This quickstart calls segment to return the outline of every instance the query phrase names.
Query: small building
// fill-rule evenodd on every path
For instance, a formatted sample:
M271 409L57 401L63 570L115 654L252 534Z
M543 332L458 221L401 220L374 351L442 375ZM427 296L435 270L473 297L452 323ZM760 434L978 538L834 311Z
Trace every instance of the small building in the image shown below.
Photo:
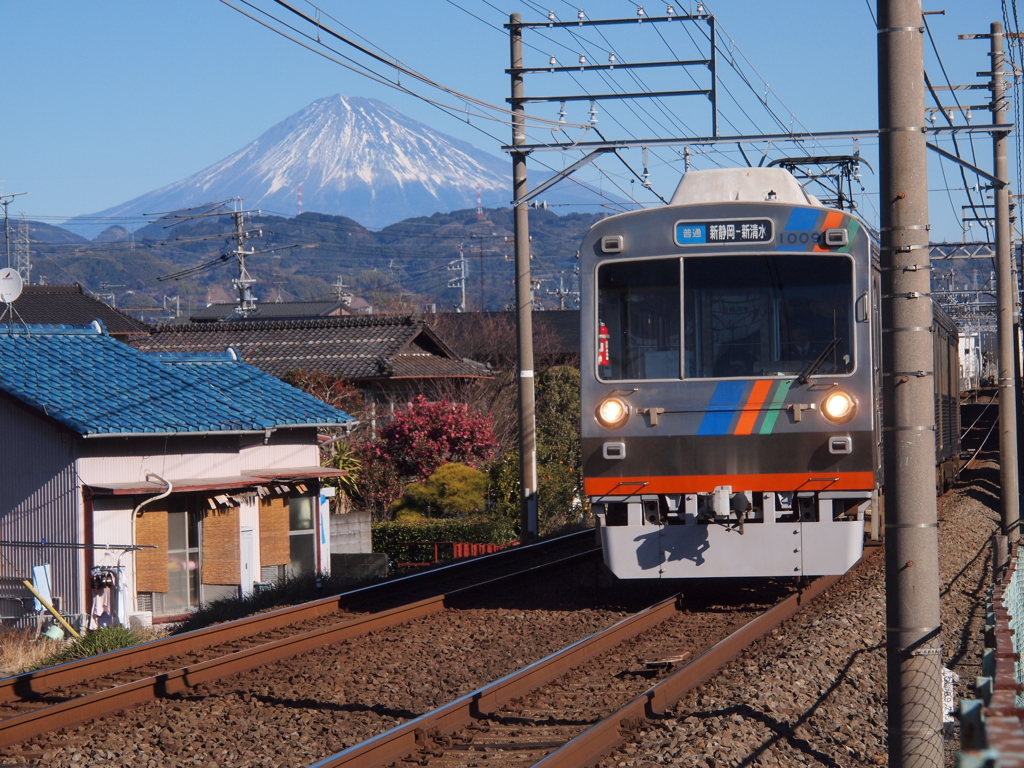
M29 324L57 324L74 325L87 324L95 320L100 320L108 334L122 341L127 341L131 338L149 335L151 327L131 317L86 293L79 283L67 285L24 285L21 294L11 305L12 310L5 319L6 325Z
M227 322L249 320L294 320L344 316L356 313L350 310L353 296L348 299L315 301L259 302L251 313L247 315L239 314L237 303L215 303L190 314L189 320L194 323Z
M445 339L459 355L487 363L496 368L514 367L517 341L517 317L514 311L486 311L482 312L447 312L423 315L433 329ZM538 369L559 365L578 366L580 353L580 310L546 310L531 312L535 363Z
M11 326L0 335L0 464L3 468L0 501L0 615L16 619L27 592L21 582L39 565L50 564L52 594L58 597L63 614L94 614L97 599L108 615L124 622L129 613L150 611L155 618L179 616L213 599L250 592L256 583L316 570L330 570L328 509L321 496L320 480L339 471L321 468L317 432L352 427L353 418L241 361L235 350L192 354L146 354L113 339L98 321L88 326Z
M316 371L343 377L361 389L371 411L377 403L387 405L407 401L417 394L430 395L475 379L488 378L492 375L485 365L461 358L422 320L406 316L352 316L301 320L251 320L217 323L159 324L151 336L134 338L131 343L141 350L191 352L221 350L228 346L236 348L244 361L275 377L281 377L293 370Z

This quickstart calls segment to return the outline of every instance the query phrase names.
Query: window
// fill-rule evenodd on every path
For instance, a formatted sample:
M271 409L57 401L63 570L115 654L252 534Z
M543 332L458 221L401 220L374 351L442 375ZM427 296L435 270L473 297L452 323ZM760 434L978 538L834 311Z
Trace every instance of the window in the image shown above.
M600 344L608 343L599 356L599 378L607 380L680 378L680 323L679 258L622 262L601 265L598 272L599 328Z
M315 509L313 496L301 496L289 498L289 524L290 560L286 572L289 577L295 577L316 571L316 552Z
M697 257L684 259L683 282L685 377L702 378L797 375L808 368L820 355L827 354L817 370L821 373L847 373L852 372L852 260L845 257L799 256L767 256Z
M173 498L169 508L167 522L168 542L167 547L168 569L168 589L163 601L163 613L175 614L187 611L198 606L200 601L199 586L199 527L200 513L197 508L195 496Z
M605 380L797 376L818 361L817 374L847 374L853 371L853 262L848 256L767 254L756 256L697 256L605 263L598 267L598 323L597 327L598 377Z

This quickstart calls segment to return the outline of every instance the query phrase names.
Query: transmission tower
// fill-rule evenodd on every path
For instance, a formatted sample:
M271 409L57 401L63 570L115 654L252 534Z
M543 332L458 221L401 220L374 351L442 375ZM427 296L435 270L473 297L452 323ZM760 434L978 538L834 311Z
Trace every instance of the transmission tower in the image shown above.
M245 260L247 256L255 255L256 251L250 248L246 251L245 244L246 240L253 237L262 237L262 231L258 230L244 231L244 224L246 216L249 212L242 210L237 210L231 213L235 226L235 236L236 245L234 254L238 262L238 278L232 281L239 293L237 312L245 318L256 310L256 299L251 288L256 282L249 274L246 268Z
M463 246L460 242L459 249L459 258L448 263L447 267L448 271L457 273L453 277L449 278L448 288L455 288L460 290L460 301L457 312L466 312L466 289L467 267Z
M25 285L30 284L31 262L30 239L30 230L26 219L23 212L19 218L19 224L16 242L15 267L21 276Z

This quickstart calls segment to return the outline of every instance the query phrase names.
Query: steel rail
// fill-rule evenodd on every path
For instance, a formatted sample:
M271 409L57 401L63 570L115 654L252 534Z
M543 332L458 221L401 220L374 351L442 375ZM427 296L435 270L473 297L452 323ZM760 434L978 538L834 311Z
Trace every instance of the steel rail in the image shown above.
M578 768L596 761L626 741L623 732L639 721L664 715L671 706L693 688L709 680L751 644L770 632L837 583L843 576L825 576L817 579L801 592L792 595L698 656L609 716L581 733L555 751L534 764L534 768Z
M514 574L507 574L403 606L318 628L128 683L109 688L5 719L0 721L0 747L10 746L42 733L92 720L149 701L177 694L191 687L213 681L308 652L330 644L443 611L452 597L527 573L589 556L590 551L566 557L554 562L533 566Z
M475 719L497 711L502 705L551 681L573 668L645 630L663 622L678 610L678 596L656 604L622 621L443 706L316 763L309 768L376 768L398 761L418 751L427 731L453 732Z
M146 702L180 693L189 688L291 657L340 641L444 610L446 597L442 595L405 606L310 631L118 686L25 713L0 721L0 747L10 746L42 733L92 720Z
M668 618L678 603L677 597L659 603L609 628L431 712L313 764L308 768L376 768L400 761L430 748L427 743L431 732L451 733L496 711L507 702L533 691L571 669ZM663 712L690 689L710 679L754 641L767 634L842 579L841 575L818 578L802 591L787 598L723 640L604 720L579 735L534 766L576 768L601 757L624 740L618 730L625 724Z
M984 404L984 407L981 412L971 425L961 434L960 438L961 442L974 428L992 405L996 402L994 399L990 399L989 402Z
M591 530L535 544L503 550L490 555L335 595L294 606L287 607L138 645L89 658L0 679L0 704L35 699L57 688L73 685L108 674L121 672L129 668L157 662L172 656L187 653L249 637L343 610L346 603L429 582L457 572L497 562L527 558L544 548L552 549L579 541L594 534Z
M988 430L978 447L971 456L954 475L954 479L958 479L961 473L971 468L975 460L984 448L988 440L998 423L998 415Z

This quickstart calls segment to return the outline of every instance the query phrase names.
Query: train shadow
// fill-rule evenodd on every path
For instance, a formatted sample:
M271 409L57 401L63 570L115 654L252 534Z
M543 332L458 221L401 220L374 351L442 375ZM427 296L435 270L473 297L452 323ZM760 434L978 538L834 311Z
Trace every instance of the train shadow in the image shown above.
M524 580L513 589L506 586L475 589L446 597L446 606L455 609L491 609L546 610L550 611L609 610L635 613L658 601L676 597L681 611L731 612L785 597L800 586L797 579L734 578L730 579L619 579L610 573L598 557L551 575Z

